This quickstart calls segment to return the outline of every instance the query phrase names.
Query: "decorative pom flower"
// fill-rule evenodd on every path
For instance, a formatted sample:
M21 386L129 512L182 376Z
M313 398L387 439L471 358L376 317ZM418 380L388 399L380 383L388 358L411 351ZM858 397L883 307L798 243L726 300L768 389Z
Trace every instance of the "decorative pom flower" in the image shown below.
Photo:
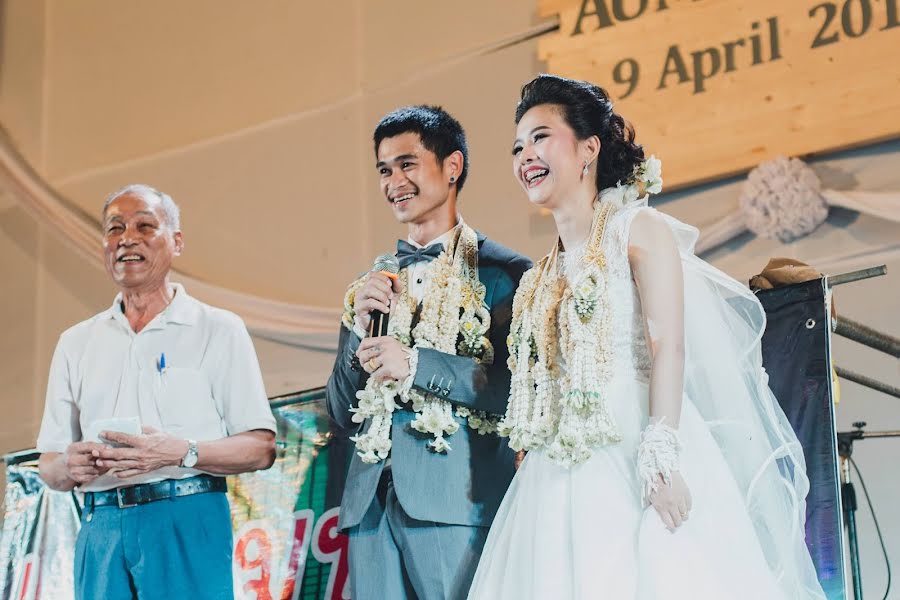
M828 206L821 193L821 182L813 170L796 158L777 157L756 167L750 172L741 192L739 202L745 225L754 233L765 238L790 242L811 232L824 222L828 214Z

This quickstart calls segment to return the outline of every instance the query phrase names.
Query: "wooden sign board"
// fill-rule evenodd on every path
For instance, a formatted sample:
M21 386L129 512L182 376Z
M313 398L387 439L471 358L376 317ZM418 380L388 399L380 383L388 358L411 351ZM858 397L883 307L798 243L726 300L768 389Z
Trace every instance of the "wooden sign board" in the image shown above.
M900 0L538 0L541 16L559 15L560 30L539 40L539 54L551 73L594 82L609 91L616 111L634 125L639 143L662 159L667 190L743 172L776 155L796 156L900 136Z

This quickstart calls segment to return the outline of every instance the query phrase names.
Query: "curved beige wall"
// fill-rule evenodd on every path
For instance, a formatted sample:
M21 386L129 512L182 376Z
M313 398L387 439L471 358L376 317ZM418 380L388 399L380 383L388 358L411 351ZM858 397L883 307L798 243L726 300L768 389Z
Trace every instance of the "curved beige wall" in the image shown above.
M511 116L518 86L534 72L534 42L483 55L477 52L531 27L531 15L516 2L490 3L487 11L474 2L428 12L424 27L421 3L266 3L266 11L248 2L130 3L46 3L40 153L30 152L47 178L86 211L94 213L105 194L127 181L148 181L170 192L183 206L188 248L180 266L188 272L245 291L281 300L317 304L334 303L346 281L396 237L397 229L374 187L370 131L381 115L401 104L420 102L442 103L462 120L471 134L473 173L463 201L467 212L490 233L510 241L527 223L527 214L510 177L505 177ZM519 218L490 223L498 207Z

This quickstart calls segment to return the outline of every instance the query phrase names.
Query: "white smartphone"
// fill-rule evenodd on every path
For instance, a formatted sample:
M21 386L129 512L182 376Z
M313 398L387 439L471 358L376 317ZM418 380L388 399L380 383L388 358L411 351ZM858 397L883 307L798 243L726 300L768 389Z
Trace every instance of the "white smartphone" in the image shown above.
M135 435L141 434L142 430L139 417L127 417L125 418L114 418L100 419L92 423L84 433L83 440L87 441L103 443L115 447L122 446L119 444L100 439L99 434L103 431L112 431Z

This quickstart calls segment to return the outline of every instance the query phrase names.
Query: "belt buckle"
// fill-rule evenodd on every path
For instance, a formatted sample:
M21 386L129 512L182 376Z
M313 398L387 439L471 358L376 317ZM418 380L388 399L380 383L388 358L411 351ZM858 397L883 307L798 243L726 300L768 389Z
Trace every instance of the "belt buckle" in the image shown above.
M124 501L122 492L128 488L117 488L116 491L117 504L120 509L134 507L138 505L137 501L132 503L127 503Z

